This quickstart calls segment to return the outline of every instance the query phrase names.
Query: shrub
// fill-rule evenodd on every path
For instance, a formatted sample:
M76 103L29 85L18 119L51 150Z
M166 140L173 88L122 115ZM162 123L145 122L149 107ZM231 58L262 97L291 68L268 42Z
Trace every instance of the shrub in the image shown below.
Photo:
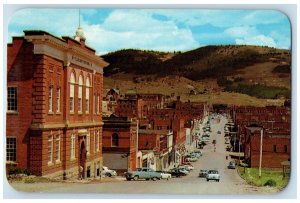
M272 179L268 179L270 180L267 180L265 184L264 185L264 186L268 186L273 187L277 185L276 183L277 182Z
M33 177L29 177L24 179L24 183L35 183L36 182L34 178Z

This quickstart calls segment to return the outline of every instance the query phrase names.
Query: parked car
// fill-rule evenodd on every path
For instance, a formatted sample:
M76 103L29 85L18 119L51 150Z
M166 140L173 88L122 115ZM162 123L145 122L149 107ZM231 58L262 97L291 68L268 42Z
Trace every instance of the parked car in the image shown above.
M188 165L193 166L192 163L188 162L183 162L182 165Z
M201 169L199 173L199 177L203 177L206 178L208 172L209 171L205 169Z
M171 175L172 176L170 173L162 171L158 171L156 172L161 173L161 179L167 179L167 180L171 179Z
M101 173L106 176L109 177L116 176L117 174L115 170L112 170L105 166L103 166L102 169Z
M190 171L194 169L194 167L189 165L179 165L178 168L182 168L188 171Z
M184 173L183 171L178 169L179 168L174 168L169 171L167 172L170 173L172 177L179 177L188 175L188 172L185 171Z
M212 180L214 180L218 182L220 181L220 176L218 170L209 170L207 175L206 178L207 181Z
M186 156L185 161L190 162L195 162L199 159L198 158L194 157L187 157Z
M159 173L150 168L139 168L135 171L129 171L125 173L126 180L132 180L145 179L147 180L151 179L155 181L161 179L161 173Z
M221 131L217 131L217 134L221 134Z
M228 169L235 169L236 168L235 163L234 161L230 161L228 165Z

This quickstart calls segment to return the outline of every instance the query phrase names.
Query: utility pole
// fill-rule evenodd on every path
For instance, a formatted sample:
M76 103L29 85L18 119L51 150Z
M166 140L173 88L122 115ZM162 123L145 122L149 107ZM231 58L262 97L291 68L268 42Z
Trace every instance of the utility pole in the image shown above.
M241 135L239 131L239 126L238 124L238 129L239 139L239 143L238 141L239 145L239 156L238 154L239 158L238 165L240 165L240 148L241 140L240 142L241 138Z
M263 138L263 126L261 129L260 145L260 153L259 168L259 178L261 178L261 172L262 158L262 152Z

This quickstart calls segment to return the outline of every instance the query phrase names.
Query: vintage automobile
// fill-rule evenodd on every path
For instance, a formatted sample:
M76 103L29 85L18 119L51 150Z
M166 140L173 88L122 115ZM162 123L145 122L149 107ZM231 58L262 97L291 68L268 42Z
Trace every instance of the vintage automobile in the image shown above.
M116 176L117 174L115 170L112 170L105 166L103 166L102 169L101 173L106 176L109 177Z
M189 165L182 165L184 164L180 165L179 164L178 168L188 170L186 171L190 171L194 169L194 167Z
M167 179L167 180L171 179L172 176L171 173L163 171L157 171L155 172L161 173L161 179Z
M209 171L205 169L201 169L199 173L199 177L207 178L206 177L208 172Z
M161 173L157 172L150 168L139 168L135 171L129 171L124 174L126 179L127 180L129 181L133 179L134 180L143 179L148 180L152 179L153 181L161 179L162 177Z
M218 182L220 181L220 176L218 170L209 170L207 174L206 179L207 181L212 180L214 180Z
M236 168L235 163L234 161L230 161L227 167L229 169L235 169Z
M177 168L174 168L169 171L167 172L170 173L172 177L178 177L185 176L189 173L185 171L183 171Z

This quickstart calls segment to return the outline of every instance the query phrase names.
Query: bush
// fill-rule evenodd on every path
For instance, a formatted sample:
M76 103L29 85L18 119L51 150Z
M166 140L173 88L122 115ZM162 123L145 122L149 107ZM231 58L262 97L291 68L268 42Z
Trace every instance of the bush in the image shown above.
M265 184L264 185L264 186L268 186L273 187L277 185L276 183L277 182L272 179L268 179L270 180L267 180Z
M24 183L35 183L36 182L34 178L33 177L29 177L24 179Z

